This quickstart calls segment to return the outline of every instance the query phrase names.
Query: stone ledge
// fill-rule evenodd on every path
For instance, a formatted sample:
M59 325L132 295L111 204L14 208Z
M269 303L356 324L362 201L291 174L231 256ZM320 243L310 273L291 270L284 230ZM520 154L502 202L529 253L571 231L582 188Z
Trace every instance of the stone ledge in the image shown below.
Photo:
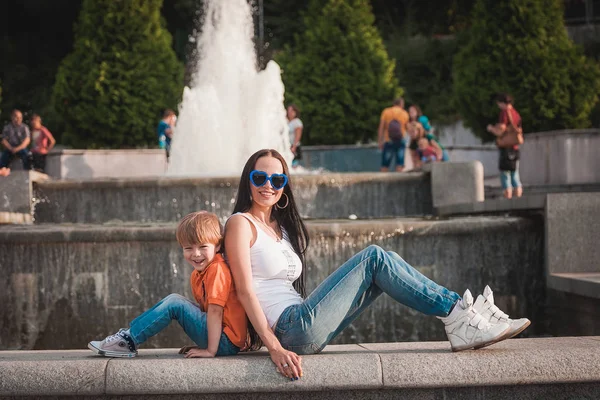
M451 353L448 342L393 343L328 346L322 354L303 357L304 378L290 383L277 374L265 351L232 357L211 359L183 359L175 349L141 350L137 359L109 359L95 356L86 350L48 351L0 351L0 397L13 396L126 395L145 396L160 395L226 393L313 392L395 389L431 389L465 387L527 386L553 384L592 384L595 392L600 388L600 337L571 337L565 338L515 339L503 342L483 350Z
M370 220L310 220L305 223L311 235L317 235L325 237L336 236L354 236L363 235L377 237L401 235L428 235L435 234L456 235L470 232L487 231L509 227L520 229L532 225L532 221L518 217L459 217L448 219L408 218L378 219ZM104 242L139 241L175 241L176 223L123 223L116 220L114 224L44 224L24 226L9 225L0 227L0 243L19 243Z
M549 288L587 297L600 299L600 272L592 272L588 273L552 273L547 276L547 284Z
M444 216L474 214L494 214L510 212L515 212L535 210L544 210L546 202L546 194L537 194L535 195L527 195L520 198L506 199L502 198L498 198L472 203L455 204L436 207L434 209L435 215Z
M233 187L236 191L239 182L240 176L206 177L181 177L160 176L156 177L134 177L112 178L106 177L82 179L60 179L39 183L39 188L67 190L71 189L141 187L165 187L190 185L222 188L227 187ZM429 179L429 173L419 172L393 173L367 172L352 172L350 173L306 174L294 174L291 178L297 186L315 184L330 186L345 186L365 182L419 182Z

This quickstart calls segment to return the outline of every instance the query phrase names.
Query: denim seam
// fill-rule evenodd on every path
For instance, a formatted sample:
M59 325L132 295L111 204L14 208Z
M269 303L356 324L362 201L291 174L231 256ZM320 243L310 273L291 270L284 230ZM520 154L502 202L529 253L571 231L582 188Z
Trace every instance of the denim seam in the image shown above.
M375 257L380 261L382 261L381 255L371 255L366 258L362 260L353 268L347 273L329 290L327 294L331 293L348 275L352 271L357 267ZM418 295L425 300L429 300L428 302L433 305L440 305L438 301L429 297L424 295L417 290L413 287L409 285L404 281L400 281L404 286L411 289L413 293ZM324 300L326 296L324 296L315 306L310 309L311 312ZM373 280L373 284L375 284L374 279Z
M413 293L418 295L425 300L429 300L430 305L439 305L438 301L430 297L425 295L412 286L408 285L404 280L400 280L401 284L406 287L410 288L413 292ZM376 256L380 261L382 260L380 256L376 254ZM424 286L428 287L428 285L424 284Z
M360 262L353 268L344 275L342 277L335 285L331 287L329 291L328 290L327 295L333 291L338 285L340 285L343 280L347 277L349 273L362 264L367 261L372 257L372 255L365 259L364 259ZM312 307L309 311L311 312L320 305L320 303L328 296L323 296L319 301L319 302Z

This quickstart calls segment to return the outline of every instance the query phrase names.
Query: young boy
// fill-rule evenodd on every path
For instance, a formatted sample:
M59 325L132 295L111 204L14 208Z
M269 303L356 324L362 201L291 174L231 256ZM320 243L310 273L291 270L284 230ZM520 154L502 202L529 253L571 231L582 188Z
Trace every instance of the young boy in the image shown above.
M42 123L41 117L37 114L33 114L30 122L31 128L32 145L31 149L33 164L33 169L41 172L45 171L47 153L54 147L56 142L52 134Z
M171 141L173 137L173 128L177 119L174 110L168 109L164 111L162 120L158 123L157 132L159 144L159 147L166 150L167 159L169 158L170 154Z
M433 162L437 160L437 154L435 149L429 143L428 139L424 136L419 139L418 144L418 152L420 160L424 163L428 163Z
M176 237L183 250L184 258L194 269L191 275L191 285L193 294L197 304L180 295L172 294L162 300L131 322L129 329L122 329L100 341L91 341L87 347L97 354L109 357L136 357L138 346L167 327L172 319L176 319L190 338L196 343L199 347L184 347L179 351L187 358L235 355L246 345L247 331L247 318L242 306L237 297L229 268L219 252L222 244L222 227L216 215L205 211L190 213L182 219L177 229Z

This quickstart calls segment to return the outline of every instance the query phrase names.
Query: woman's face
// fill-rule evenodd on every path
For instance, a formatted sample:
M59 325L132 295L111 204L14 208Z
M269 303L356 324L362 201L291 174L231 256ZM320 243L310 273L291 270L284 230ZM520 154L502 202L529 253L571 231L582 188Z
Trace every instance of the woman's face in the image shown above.
M250 183L251 194L253 203L262 207L272 207L278 202L282 195L284 189L277 190L273 188L270 181L267 181L263 186L257 187ZM265 156L258 159L255 165L254 170L263 171L269 176L276 174L283 174L284 172L282 164L278 159L271 156Z
M294 107L288 107L287 110L287 117L289 121L293 120L296 116L296 111L292 108Z
M412 120L416 120L418 116L418 113L415 107L411 106L410 108L409 106L409 113L410 117Z

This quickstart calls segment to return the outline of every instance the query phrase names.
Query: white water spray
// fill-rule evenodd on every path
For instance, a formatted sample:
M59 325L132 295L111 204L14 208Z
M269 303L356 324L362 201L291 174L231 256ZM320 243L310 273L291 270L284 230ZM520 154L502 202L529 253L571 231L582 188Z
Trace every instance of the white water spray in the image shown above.
M209 0L206 6L204 23L198 38L198 52L201 56L193 80L192 88L185 88L172 143L168 175L175 176L238 176L250 155L261 148L273 148L279 151L289 163L293 157L289 148L288 131L284 105L284 86L281 79L281 69L271 60L264 71L258 71L255 51L252 39L254 31L251 8L246 0Z

